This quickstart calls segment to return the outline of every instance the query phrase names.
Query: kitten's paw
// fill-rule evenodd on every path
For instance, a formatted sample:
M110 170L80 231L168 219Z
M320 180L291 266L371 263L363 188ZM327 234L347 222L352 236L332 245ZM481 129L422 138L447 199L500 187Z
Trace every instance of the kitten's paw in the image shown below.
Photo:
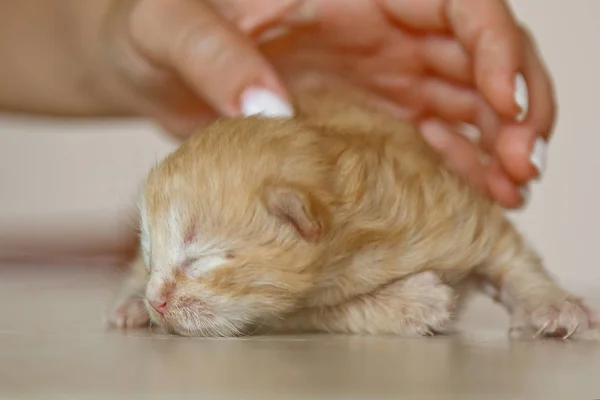
M108 315L108 324L113 327L124 329L138 328L147 326L149 323L150 317L142 299L138 297L129 297L117 303L117 305L112 308Z
M426 271L409 277L392 285L389 289L396 290L398 311L396 313L397 322L396 333L405 335L430 336L449 332L452 325L456 301L455 291L449 286L443 283L435 272Z
M509 336L513 339L552 338L592 340L600 340L600 329L597 324L593 311L580 300L575 298L567 298L561 296L556 299L546 299L534 307L517 307L512 315Z

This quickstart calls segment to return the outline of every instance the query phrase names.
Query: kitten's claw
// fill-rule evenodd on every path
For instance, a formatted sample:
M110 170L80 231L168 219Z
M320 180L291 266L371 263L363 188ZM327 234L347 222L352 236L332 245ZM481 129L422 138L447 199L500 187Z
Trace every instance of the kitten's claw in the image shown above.
M600 339L595 320L592 311L577 298L562 298L555 299L546 299L534 307L518 306L512 316L509 336L513 339L542 338L577 339L596 340Z

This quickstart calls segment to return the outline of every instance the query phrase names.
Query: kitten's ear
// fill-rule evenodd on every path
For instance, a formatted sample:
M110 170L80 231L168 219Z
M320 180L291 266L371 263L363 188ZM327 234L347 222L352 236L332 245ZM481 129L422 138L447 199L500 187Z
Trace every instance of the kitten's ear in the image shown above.
M301 237L310 242L316 242L323 237L329 227L331 217L329 212L325 205L319 201L317 197L311 193L308 189L296 184L288 184L270 183L263 186L263 201L268 211L273 215L283 221L292 225Z

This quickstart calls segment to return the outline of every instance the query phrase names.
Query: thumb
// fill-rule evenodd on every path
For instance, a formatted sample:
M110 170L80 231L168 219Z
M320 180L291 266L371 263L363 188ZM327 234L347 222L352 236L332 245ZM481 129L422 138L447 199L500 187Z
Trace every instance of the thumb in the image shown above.
M132 19L132 35L151 59L158 64L175 71L190 87L199 96L219 113L230 116L239 115L262 114L268 116L291 116L294 112L289 104L288 95L274 70L257 49L251 40L222 18L206 4L200 1L176 0L141 1Z

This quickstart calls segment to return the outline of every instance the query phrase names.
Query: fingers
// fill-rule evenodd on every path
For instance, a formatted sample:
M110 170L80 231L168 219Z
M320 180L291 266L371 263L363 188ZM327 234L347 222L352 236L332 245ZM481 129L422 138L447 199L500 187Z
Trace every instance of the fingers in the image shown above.
M456 172L469 180L470 182L481 190L487 191L485 180L485 172L481 157L477 149L476 145L451 128L448 124L444 123L437 119L431 118L421 122L419 126L423 136L430 146L440 154L445 160L448 166Z
M447 31L448 27L445 11L446 3L452 0L378 0L378 4L384 13L386 13L392 20L412 29L429 33L437 32L441 33Z
M423 101L427 115L433 115L445 121L456 123L467 123L476 125L479 129L481 134L481 142L485 149L491 153L495 150L496 142L501 125L501 121L494 111L481 96L472 88L465 86L456 85L444 80L435 78L429 78L422 83Z
M202 98L220 114L230 115L262 113L273 115L287 116L292 114L286 91L272 68L248 38L240 34L203 2L184 0L146 0L138 3L138 7L133 10L131 18L131 34L134 42L146 56L159 66L176 71L198 96Z
M423 81L421 91L426 109L427 113L438 117L446 121L457 123L461 122L472 123L476 121L479 96L476 92L468 88L455 85L445 80L432 77Z
M486 188L489 195L505 208L516 208L522 205L527 198L526 187L517 187L508 176L502 167L498 163L497 159L492 159L486 171Z
M469 56L461 43L450 37L442 36L425 36L421 42L420 48L421 56L427 70L447 80L469 86L473 85L473 73Z
M429 34L436 33L449 35L466 50L468 64L472 65L475 81L475 85L498 114L505 118L514 118L520 111L514 97L515 77L521 66L523 49L520 30L505 0L379 0L382 9L393 20L406 27ZM451 57L454 72L448 71L462 82L468 77L469 70L464 68L464 54L463 61L456 64L456 59ZM455 50L443 49L455 54L460 54L454 45ZM431 43L431 46L442 47L443 43ZM439 65L436 60L431 60L430 65Z
M523 68L523 74L527 82L530 107L524 121L519 124L508 124L502 128L496 144L496 151L502 166L516 183L522 183L543 175L547 162L547 140L550 136L555 121L556 109L554 92L547 72L539 57L531 40L525 33L525 50Z
M465 177L485 194L489 196L504 207L511 208L520 206L523 200L518 185L505 170L500 162L496 158L494 153L502 124L497 115L480 95L472 89L451 84L445 81L432 78L423 83L425 97L424 101L428 114L449 122L443 123L436 119L430 118L422 122L420 127L427 142L444 157L450 168ZM463 122L473 123L479 131L479 143L474 143L449 125Z
M502 170L516 185L523 185L531 179L542 174L546 166L547 144L543 138L547 138L554 124L555 112L554 97L549 75L536 51L533 41L516 23L506 3L502 1L455 0L449 2L446 10L449 23L458 40L462 43L473 58L475 82L482 95L504 121L496 140L495 151L498 161L497 168ZM526 119L518 124L523 113ZM524 79L519 82L519 72ZM524 105L528 110L521 109Z
M429 119L421 122L420 127L422 134L431 147L439 153L445 160L449 168L467 179L484 194L492 198L500 205L507 208L515 208L520 206L524 199L520 191L503 170L495 159L490 159L483 154L476 144L472 142L450 126L435 119Z
M520 31L506 2L502 0L487 1L475 0L449 0L445 11L452 31L459 42L465 46L473 61L476 85L486 99L501 116L508 118L514 118L520 111L514 97L515 87L515 77L521 66L521 61L523 51Z
M523 73L529 89L529 98L530 106L524 122L537 130L537 134L547 139L550 137L555 122L556 114L556 101L553 86L550 79L550 75L542 61L542 57L538 52L532 37L525 29L522 29L522 34L525 51L524 50Z
M453 84L436 84L429 87L427 103L432 114L453 122L463 117L467 122L476 113L475 124L481 128L484 147L496 156L498 164L493 167L503 172L496 175L510 178L513 187L517 187L542 174L546 165L547 140L554 124L556 106L550 78L530 36L519 27L505 1L501 0L429 0L418 2L414 0L381 0L383 7L402 25L428 33L436 32L438 36L427 35L422 42L422 55L426 68L440 78L467 87L475 87L480 93L484 101L473 101L461 91L452 90ZM509 187L508 182L501 184L492 184L493 190L504 191L501 186ZM491 182L500 182L493 177Z

